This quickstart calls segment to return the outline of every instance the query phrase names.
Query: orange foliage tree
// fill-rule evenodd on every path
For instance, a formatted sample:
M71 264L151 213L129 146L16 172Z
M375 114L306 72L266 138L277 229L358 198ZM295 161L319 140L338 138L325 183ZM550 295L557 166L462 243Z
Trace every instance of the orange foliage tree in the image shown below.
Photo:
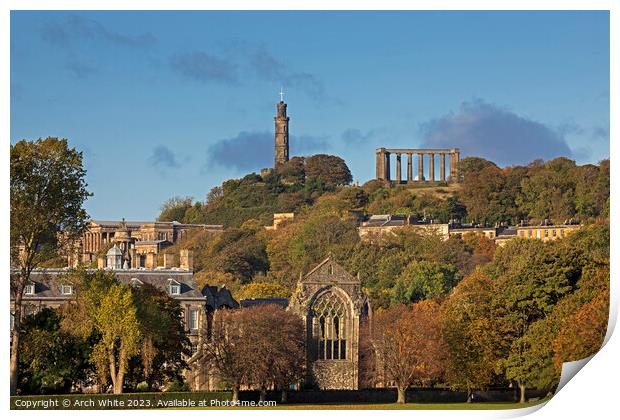
M406 390L415 383L423 385L427 385L439 378L444 373L447 357L447 347L442 337L441 327L440 308L437 303L426 300L411 306L397 305L376 314L373 327L373 340L381 366L378 369L381 373L385 382L393 382L398 390L398 403L406 403Z
M604 289L591 301L583 305L573 314L568 318L563 327L558 334L553 346L554 352L554 360L556 367L560 368L562 363L566 361L572 361L582 359L590 356L596 353L602 346L607 329L609 310L609 289Z

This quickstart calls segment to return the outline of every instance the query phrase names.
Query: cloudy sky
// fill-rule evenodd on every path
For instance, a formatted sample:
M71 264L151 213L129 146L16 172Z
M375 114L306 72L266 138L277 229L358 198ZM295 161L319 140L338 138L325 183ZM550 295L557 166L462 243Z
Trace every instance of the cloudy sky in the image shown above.
M92 218L149 220L157 216L161 203L171 196L191 196L202 201L213 185L273 165L273 117L280 87L284 86L290 119L291 155L336 154L344 158L360 184L374 177L374 151L376 147L460 147L463 156L482 156L503 166L566 155L580 163L594 162L609 157L609 13L603 12L85 12L11 12L11 142L49 136L62 137L84 152L89 188L95 194L86 205Z

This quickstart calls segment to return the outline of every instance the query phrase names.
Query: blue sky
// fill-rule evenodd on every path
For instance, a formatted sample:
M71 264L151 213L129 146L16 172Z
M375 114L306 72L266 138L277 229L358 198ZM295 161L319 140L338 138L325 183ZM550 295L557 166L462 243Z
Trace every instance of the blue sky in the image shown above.
M374 177L374 148L379 147L461 147L462 156L483 156L503 166L566 155L582 164L609 158L609 12L206 12L73 12L11 12L11 142L49 136L64 137L84 153L89 189L95 194L86 204L92 218L149 220L157 216L161 203L172 196L191 196L202 201L210 189L225 180L273 165L273 119L279 88L283 85L290 114L291 155L336 154L344 158L360 184Z

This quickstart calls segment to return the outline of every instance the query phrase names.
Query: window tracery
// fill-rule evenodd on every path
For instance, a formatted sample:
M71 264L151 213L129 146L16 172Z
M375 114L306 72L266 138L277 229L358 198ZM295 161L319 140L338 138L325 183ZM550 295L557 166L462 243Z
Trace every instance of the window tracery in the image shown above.
M318 298L313 305L313 315L318 321L318 335L317 339L318 345L318 352L317 356L319 360L343 360L347 358L346 343L347 345L347 313L346 306L342 299L334 293L330 292L323 295Z

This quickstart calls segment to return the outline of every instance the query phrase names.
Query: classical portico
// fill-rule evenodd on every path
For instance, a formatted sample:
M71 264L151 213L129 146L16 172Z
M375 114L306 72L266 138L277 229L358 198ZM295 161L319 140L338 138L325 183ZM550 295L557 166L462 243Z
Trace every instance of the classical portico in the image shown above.
M445 149L396 149L378 148L376 151L376 179L394 182L398 184L405 183L410 184L420 182L445 182L454 183L459 182L459 174L460 152L459 148ZM392 180L390 163L392 154L396 156L396 170L395 179ZM402 172L402 156L407 155L407 167L406 180L403 179ZM414 156L417 156L417 178L413 177ZM437 179L436 174L435 160L438 155L439 162L439 176ZM446 156L449 156L449 175L446 179ZM425 175L424 169L425 159L428 163L428 179Z

